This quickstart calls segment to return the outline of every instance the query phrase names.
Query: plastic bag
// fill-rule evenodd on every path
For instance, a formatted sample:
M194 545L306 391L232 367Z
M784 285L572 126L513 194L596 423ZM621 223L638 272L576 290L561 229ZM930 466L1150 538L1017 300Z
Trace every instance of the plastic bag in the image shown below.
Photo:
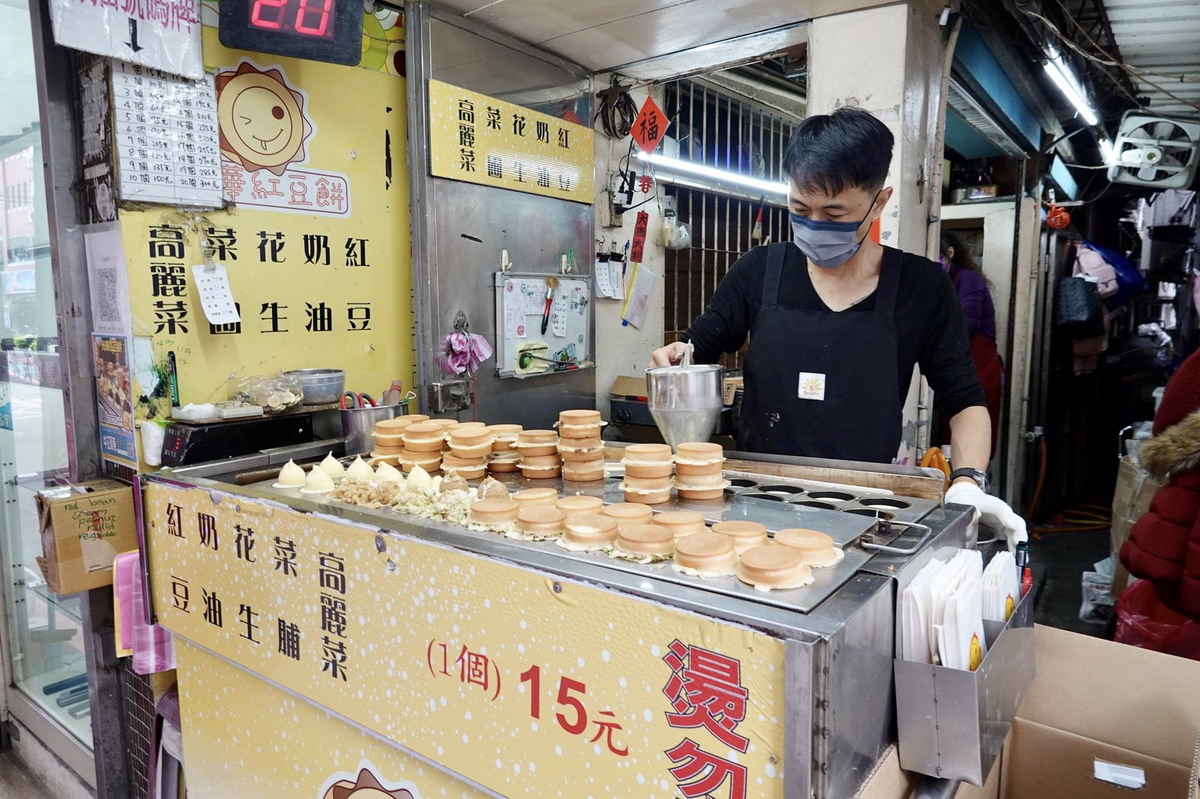
M1081 585L1082 593L1082 601L1079 617L1081 621L1094 624L1106 624L1112 607L1115 601L1111 594L1112 576L1092 571L1085 571L1082 575Z
M1092 242L1079 243L1077 257L1077 269L1085 274L1090 274L1089 269L1098 269L1097 274L1108 278L1108 286L1112 287L1111 292L1104 287L1100 291L1109 308L1115 308L1127 300L1145 290L1147 283L1136 265L1124 254Z
M1107 261L1101 253L1081 242L1077 247L1076 272L1094 282L1101 297L1106 298L1110 297L1118 292L1120 288L1116 269Z
M260 406L269 411L279 411L299 405L304 400L299 376L280 373L269 375L245 377L235 380L231 399Z
M1152 583L1145 580L1139 580L1124 591L1117 602L1117 623L1114 641L1200 661L1200 623L1176 613L1160 603Z

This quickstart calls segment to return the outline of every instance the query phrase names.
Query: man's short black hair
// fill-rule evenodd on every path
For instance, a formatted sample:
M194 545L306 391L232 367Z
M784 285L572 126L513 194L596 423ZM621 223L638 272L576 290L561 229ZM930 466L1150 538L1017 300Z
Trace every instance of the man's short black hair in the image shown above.
M794 130L787 145L783 163L784 169L801 191L808 192L817 191L832 196L854 186L870 193L878 191L884 184L892 156L894 138L891 132L879 119L867 112L853 107L841 107L831 114L806 117Z

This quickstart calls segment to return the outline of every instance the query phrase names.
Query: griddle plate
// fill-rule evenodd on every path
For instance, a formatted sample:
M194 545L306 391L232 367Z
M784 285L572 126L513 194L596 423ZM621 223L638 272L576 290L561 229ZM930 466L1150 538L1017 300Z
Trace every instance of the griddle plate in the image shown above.
M828 533L845 554L837 566L813 570L814 582L804 588L763 592L742 583L734 576L704 579L680 574L670 564L643 564L612 558L601 552L570 552L552 542L525 542L505 538L507 545L550 552L567 561L583 561L620 571L804 613L811 612L858 572L872 556L853 544L857 539L874 528L876 522L871 518L827 510L806 508L767 500L738 497L731 501L689 502L673 497L670 502L653 507L655 511L690 510L702 513L708 523L733 519L757 521L767 526L770 535L781 529L800 527ZM609 478L601 483L568 483L561 480L529 480L517 473L495 476L512 491L535 487L555 487L563 496L581 494L601 497L607 505L624 501L619 478ZM381 528L390 529L395 519L415 520L432 530L451 530L459 535L477 536L481 539L496 539L496 534L475 532L445 522L409 516L385 509L371 511L359 508L360 512L377 517ZM302 495L296 490L274 489L270 480L251 487L285 497L322 501L321 495ZM757 476L772 483L793 482ZM326 498L332 504L342 504Z

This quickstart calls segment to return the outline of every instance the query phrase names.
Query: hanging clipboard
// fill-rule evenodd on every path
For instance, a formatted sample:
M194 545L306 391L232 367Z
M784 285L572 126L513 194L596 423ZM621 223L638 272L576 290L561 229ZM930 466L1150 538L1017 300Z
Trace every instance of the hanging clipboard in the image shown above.
M511 377L526 378L558 373L563 371L594 367L591 354L592 306L592 277L587 275L550 275L539 272L495 272L495 280L497 375L502 378ZM555 277L559 283L552 296L550 319L545 334L541 332L546 298L548 277Z

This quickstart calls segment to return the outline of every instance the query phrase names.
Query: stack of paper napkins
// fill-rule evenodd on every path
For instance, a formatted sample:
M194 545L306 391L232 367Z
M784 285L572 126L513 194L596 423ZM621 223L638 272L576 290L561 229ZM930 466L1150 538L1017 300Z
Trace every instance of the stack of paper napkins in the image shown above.
M987 648L983 627L983 618L1006 621L1018 595L1015 560L1008 552L996 556L985 574L980 551L962 550L948 560L934 559L922 569L901 595L901 657L906 660L974 671L981 664Z
M993 557L987 568L983 571L983 618L988 621L1007 622L1012 615L1020 599L1020 586L1019 571L1013 554L1007 551L1002 551Z

